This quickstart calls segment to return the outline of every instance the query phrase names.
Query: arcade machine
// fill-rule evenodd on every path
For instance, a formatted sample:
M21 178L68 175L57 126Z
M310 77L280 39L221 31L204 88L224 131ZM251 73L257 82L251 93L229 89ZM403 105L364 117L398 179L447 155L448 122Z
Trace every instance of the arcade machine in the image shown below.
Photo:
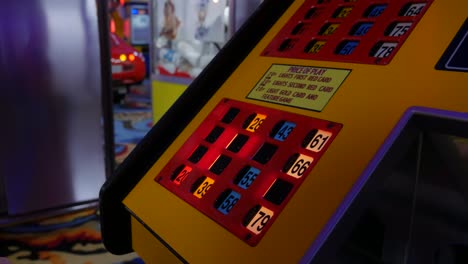
M194 0L190 1L180 0L154 0L152 12L153 26L153 55L152 96L153 118L155 124L199 74L258 6L262 0L252 0L248 1L242 0Z
M466 263L468 243L467 223L468 187L468 74L468 3L456 0L358 0L304 0L300 1L264 1L254 14L153 128L101 190L102 233L106 247L116 255L136 251L147 263Z
M150 71L150 65L149 67L150 57L149 47L151 40L151 28L149 8L148 3L131 2L124 4L128 14L129 32L129 43L133 46L138 50L142 52L145 58L147 76Z

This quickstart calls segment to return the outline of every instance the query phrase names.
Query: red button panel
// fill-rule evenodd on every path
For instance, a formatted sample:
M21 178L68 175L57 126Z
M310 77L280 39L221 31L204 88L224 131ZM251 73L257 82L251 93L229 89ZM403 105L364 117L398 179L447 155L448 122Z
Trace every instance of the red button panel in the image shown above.
M155 178L157 182L176 195L250 245L255 247L279 215L292 196L312 170L342 128L341 124L229 99L223 99L193 133Z
M402 45L430 5L434 0L306 0L262 53L263 56L347 62L383 65L388 64Z

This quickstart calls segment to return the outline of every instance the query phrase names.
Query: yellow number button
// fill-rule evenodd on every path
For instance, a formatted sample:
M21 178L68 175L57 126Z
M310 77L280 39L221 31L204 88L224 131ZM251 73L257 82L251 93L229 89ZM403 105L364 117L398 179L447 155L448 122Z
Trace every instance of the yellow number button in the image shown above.
M244 122L243 127L243 128L247 130L247 131L254 132L259 128L265 119L266 119L267 115L254 113L250 115L249 116Z
M318 53L324 45L325 45L326 41L320 40L313 40L307 44L304 50L304 52L309 53Z
M328 23L324 25L319 32L319 36L320 35L326 36L331 35L337 30L340 25L341 24L335 23Z
M174 171L171 177L171 179L176 185L180 185L188 176L192 170L192 168L188 166L182 165L181 165Z
M333 15L334 18L344 18L348 16L351 12L353 8L354 7L341 7L337 9Z
M204 196L214 183L215 181L209 177L203 176L196 180L194 184L192 186L191 191L193 194L195 196L200 199Z

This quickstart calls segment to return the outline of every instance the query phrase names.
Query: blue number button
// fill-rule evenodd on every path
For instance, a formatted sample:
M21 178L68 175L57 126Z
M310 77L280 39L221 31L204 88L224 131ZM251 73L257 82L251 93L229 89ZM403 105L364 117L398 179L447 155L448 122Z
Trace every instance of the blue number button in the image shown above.
M282 141L286 140L289 135L296 126L296 124L292 122L286 121L280 121L274 126L270 133L270 137L274 138L275 140Z
M374 4L376 5L372 5L367 8L363 15L365 17L371 18L380 16L383 13L387 6L387 4Z
M352 28L349 34L349 35L356 36L364 36L369 30L373 25L373 23L369 22L361 22L356 24L352 27Z
M260 170L254 167L249 166L245 166L245 167L241 169L234 179L234 184L235 184L244 189L248 189L255 180L260 173Z
M338 46L335 52L336 54L343 55L350 55L355 49L359 44L359 41L342 41Z
M238 201L240 200L241 196L240 194L230 189L228 189L223 192L220 195L216 200L214 205L216 209L225 215L229 214L229 213L233 208Z

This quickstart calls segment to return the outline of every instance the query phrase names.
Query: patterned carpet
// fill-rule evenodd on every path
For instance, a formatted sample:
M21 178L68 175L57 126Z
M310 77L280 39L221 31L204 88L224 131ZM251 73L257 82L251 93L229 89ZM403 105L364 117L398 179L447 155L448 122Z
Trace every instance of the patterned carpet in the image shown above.
M102 244L98 214L95 210L86 210L62 216L51 218L36 222L17 225L0 230L0 264L12 263L13 264L141 264L145 263L134 253L120 256L109 254Z
M139 141L149 130L152 126L152 114L151 109L140 107L141 108L116 106L114 109L114 119L115 141L115 156L117 164L120 164L128 155L133 149Z

